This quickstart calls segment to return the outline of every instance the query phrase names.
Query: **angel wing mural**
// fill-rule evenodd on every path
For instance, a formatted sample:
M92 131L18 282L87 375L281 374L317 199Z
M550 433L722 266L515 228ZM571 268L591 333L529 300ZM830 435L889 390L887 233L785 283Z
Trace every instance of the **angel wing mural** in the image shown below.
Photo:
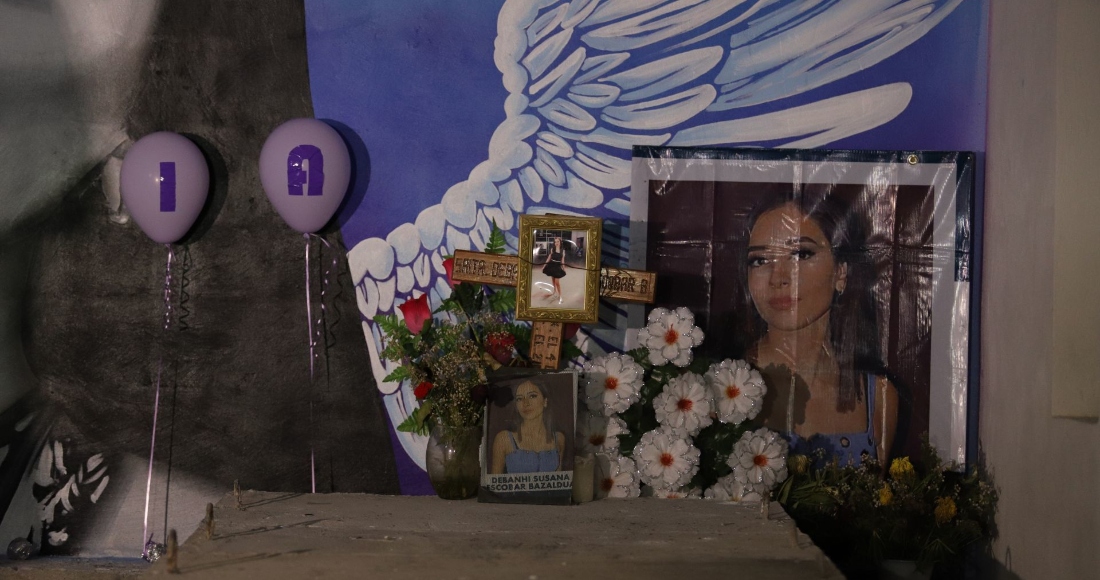
M316 116L346 119L367 140L372 164L369 200L343 224L363 327L376 379L392 371L379 357L379 331L370 320L379 313L395 313L403 300L426 293L434 306L449 293L441 260L455 250L483 248L493 221L508 233L509 250L515 252L518 213L577 213L624 224L629 218L630 154L633 145L820 147L882 127L908 109L914 92L902 71L871 78L863 72L910 47L956 11L962 0L511 0L460 8L429 0L414 1L391 15L384 8L334 1L307 1L311 73ZM416 403L409 384L377 383L392 422L400 423ZM427 66L450 68L451 84L418 86L410 55L418 55ZM606 237L604 263L625 263L629 242L624 235ZM423 468L424 438L397 432L404 453ZM400 100L386 96L392 82L404 85ZM384 128L386 117L401 119L401 130ZM604 349L603 340L590 340L589 349Z

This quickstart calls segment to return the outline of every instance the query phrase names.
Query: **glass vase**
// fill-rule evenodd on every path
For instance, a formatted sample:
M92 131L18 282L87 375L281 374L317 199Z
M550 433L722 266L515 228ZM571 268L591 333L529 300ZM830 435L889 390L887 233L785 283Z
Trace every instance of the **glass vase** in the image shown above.
M455 427L436 423L431 430L426 452L427 471L431 485L441 499L465 499L476 495L480 480L480 449L482 430L481 426Z

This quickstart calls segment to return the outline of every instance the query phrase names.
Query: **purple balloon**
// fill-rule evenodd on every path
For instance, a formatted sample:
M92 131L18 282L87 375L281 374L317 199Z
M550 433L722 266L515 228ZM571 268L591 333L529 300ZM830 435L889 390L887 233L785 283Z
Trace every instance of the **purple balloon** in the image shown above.
M159 243L172 243L183 237L195 222L206 201L209 184L209 168L199 148L187 138L173 132L158 132L147 135L134 143L126 154L121 167L120 186L123 202L136 223L150 238Z
M351 161L347 147L340 135L329 125L315 119L301 118L288 121L275 129L265 142L261 151L259 164L261 183L269 200L286 223L299 232L312 233L322 228L334 215L347 192L350 180Z

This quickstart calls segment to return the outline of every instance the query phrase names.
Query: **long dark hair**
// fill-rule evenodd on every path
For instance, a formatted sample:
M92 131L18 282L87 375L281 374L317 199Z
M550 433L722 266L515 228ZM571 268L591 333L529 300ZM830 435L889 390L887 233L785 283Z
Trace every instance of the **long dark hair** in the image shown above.
M522 442L522 432L520 428L524 420L519 413L518 389L525 384L530 384L537 388L544 398L547 403L542 415L546 436L546 442L556 444L556 427L553 418L553 414L550 407L550 398L545 386L533 380L527 379L516 384L512 392L515 405L514 431L516 434L517 442Z
M814 220L828 239L837 265L844 264L848 267L844 292L835 292L830 310L829 338L839 370L838 412L852 411L863 397L861 374L868 372L882 373L884 367L879 350L877 317L873 292L875 278L874 264L867 246L868 231L863 216L827 187L804 186L781 195L771 196L750 213L744 236L747 241L757 221L764 214L786 205L794 205L804 217ZM767 331L767 324L758 313L747 288L748 274L747 244L746 251L738 265L748 319L749 344L754 346Z

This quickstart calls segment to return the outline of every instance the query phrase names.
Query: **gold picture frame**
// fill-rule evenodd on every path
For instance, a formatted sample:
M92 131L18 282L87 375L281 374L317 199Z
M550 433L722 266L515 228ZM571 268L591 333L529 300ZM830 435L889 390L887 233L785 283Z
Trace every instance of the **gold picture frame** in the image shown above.
M517 319L591 324L597 322L600 291L600 253L602 237L602 221L598 218L549 215L519 215L519 266L517 284Z

